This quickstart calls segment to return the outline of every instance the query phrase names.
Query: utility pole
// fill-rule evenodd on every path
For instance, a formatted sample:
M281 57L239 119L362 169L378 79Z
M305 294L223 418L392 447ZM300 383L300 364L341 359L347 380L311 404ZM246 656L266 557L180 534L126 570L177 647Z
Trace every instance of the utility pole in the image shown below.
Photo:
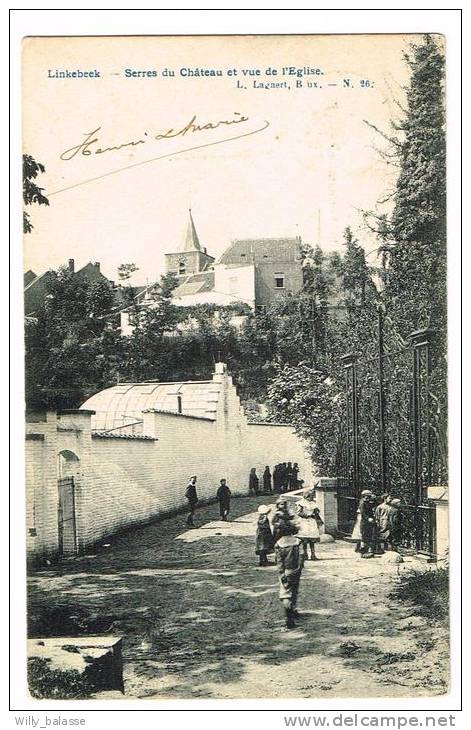
M388 480L387 475L386 431L385 428L385 408L384 385L384 365L383 312L382 305L378 304L378 369L379 391L378 400L379 398L379 439L380 455L381 485L384 494L388 491L387 484Z
M317 352L316 329L316 319L315 317L316 313L316 309L315 296L313 293L311 301L311 315L312 349L312 357L313 367L316 367L317 363Z

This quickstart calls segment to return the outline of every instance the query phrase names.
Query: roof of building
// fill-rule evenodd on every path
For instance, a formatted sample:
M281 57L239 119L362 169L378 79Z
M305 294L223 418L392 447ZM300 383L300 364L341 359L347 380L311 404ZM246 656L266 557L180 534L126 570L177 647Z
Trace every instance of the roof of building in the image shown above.
M26 292L34 288L38 284L52 275L52 270L48 270L30 280L28 284L25 285L24 290Z
M301 240L298 236L294 238L272 238L250 239L238 239L234 240L218 260L217 263L229 265L247 262L263 263L264 261L279 262L299 262L301 259Z
M30 271L29 271L24 274L25 285L23 290L28 291L34 288L38 284L45 279L57 273L53 269L49 269L38 275L34 275L34 278L28 275L35 273ZM100 266L99 262L88 262L87 264L77 271L73 272L75 276L87 278L91 274L103 279L111 281L100 272Z
M183 251L191 251L195 250L200 251L202 250L196 230L192 215L191 208L189 211L189 219L185 238Z
M24 286L26 286L32 282L33 280L37 278L37 274L31 270L28 270L28 271L24 273Z
M142 433L142 412L150 410L163 411L215 420L220 388L219 382L209 381L168 382L122 383L96 393L82 405L81 409L94 410L96 415L92 417L92 431L118 431L122 433Z
M214 275L214 271L205 271L190 275L178 286L173 291L173 297L178 297L211 291L214 289L215 278Z

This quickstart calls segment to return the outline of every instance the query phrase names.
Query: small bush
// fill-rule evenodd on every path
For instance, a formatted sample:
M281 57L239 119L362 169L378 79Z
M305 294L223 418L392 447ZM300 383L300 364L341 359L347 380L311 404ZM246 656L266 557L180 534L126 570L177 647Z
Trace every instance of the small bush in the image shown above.
M29 659L27 672L28 676L28 684L31 695L35 698L40 699L83 699L91 696L93 689L85 677L75 670L59 671L50 668L46 659L34 657Z
M449 571L447 567L421 572L414 571L401 576L398 584L390 596L405 601L410 601L417 605L419 615L431 620L447 622L449 611Z

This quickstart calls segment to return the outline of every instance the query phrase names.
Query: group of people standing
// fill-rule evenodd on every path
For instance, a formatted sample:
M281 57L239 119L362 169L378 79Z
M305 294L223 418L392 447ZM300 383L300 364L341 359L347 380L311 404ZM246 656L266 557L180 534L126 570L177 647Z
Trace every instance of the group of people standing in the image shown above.
M188 505L188 513L186 523L187 527L195 528L194 519L194 514L199 501L197 490L197 476L193 475L190 479L187 487L185 493ZM216 497L219 503L220 516L222 521L227 521L230 510L231 495L231 491L225 478L222 478L216 494Z
M262 504L258 506L258 516L254 551L258 555L260 568L269 565L268 556L274 553L279 574L279 596L284 608L287 628L292 629L299 615L296 607L302 570L306 560L318 560L314 547L320 540L320 534L323 523L315 498L315 490L310 490L298 501L279 496L274 506ZM396 550L401 540L402 525L401 500L390 494L383 494L379 500L371 490L365 489L361 493L352 539L356 541L356 550L364 558L382 554L388 549ZM302 482L298 480L298 466L289 462L276 465L273 471L273 479L268 465L263 474L263 492L267 494L292 490L299 487ZM227 521L230 510L231 491L224 477L220 482L216 495L219 505L221 520ZM185 494L188 504L187 526L195 527L193 519L198 500L196 476L191 476ZM259 481L255 468L251 468L249 479L249 493L255 495L260 494Z
M401 500L390 494L383 494L379 501L371 491L366 489L361 492L357 513L357 517L351 538L356 541L356 552L361 553L362 558L370 558L376 555L384 554L385 550L396 550L401 540L402 526Z
M262 494L271 494L275 491L279 493L300 488L303 482L298 479L299 469L298 464L289 462L275 465L272 476L269 465L265 467L262 478L262 489L260 485L260 481L257 475L255 467L250 470L249 479L249 494L255 496ZM188 505L188 514L186 522L188 527L194 527L194 514L199 501L197 493L197 476L193 475L190 479L185 494ZM222 478L216 494L219 504L221 520L227 521L230 510L231 492L226 479Z
M268 464L265 468L262 477L262 485L254 467L250 470L249 479L249 494L256 496L260 494L271 494L274 492L280 494L289 491L293 491L301 488L303 482L299 480L299 468L297 462L283 462L275 465L272 473Z
M259 567L269 566L268 555L274 552L279 574L279 596L284 608L287 628L292 629L295 625L295 620L299 615L296 608L302 569L305 560L318 560L315 551L315 544L320 541L320 528L324 525L312 491L296 503L292 513L286 498L279 497L273 510L269 505L259 505L258 510L259 515L257 523L255 551L259 558Z

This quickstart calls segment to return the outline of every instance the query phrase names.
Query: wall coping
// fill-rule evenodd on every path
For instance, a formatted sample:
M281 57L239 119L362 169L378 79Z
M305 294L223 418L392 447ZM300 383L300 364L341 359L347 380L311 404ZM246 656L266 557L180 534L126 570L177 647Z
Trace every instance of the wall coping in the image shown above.
M109 439L133 440L152 441L157 441L158 439L154 437L146 435L136 434L123 434L107 433L92 431L91 435L92 438Z
M26 418L25 416L26 423L47 423L47 411L26 411Z
M247 425L250 426L261 426L280 427L285 427L294 428L292 424L286 423L272 423L263 421L261 422L248 422Z
M92 410L82 409L63 409L58 411L58 416L65 415L95 415L96 411Z
M448 503L448 486L446 485L428 486L427 495L428 500L432 501L435 505Z
M204 420L212 422L216 421L216 417L204 416L196 416L198 415L179 413L177 412L154 408L150 408L142 411L142 413L156 413L166 415L174 416L180 418L186 418L200 420Z
M333 477L320 477L318 482L315 486L316 491L337 492L338 489L337 478Z

